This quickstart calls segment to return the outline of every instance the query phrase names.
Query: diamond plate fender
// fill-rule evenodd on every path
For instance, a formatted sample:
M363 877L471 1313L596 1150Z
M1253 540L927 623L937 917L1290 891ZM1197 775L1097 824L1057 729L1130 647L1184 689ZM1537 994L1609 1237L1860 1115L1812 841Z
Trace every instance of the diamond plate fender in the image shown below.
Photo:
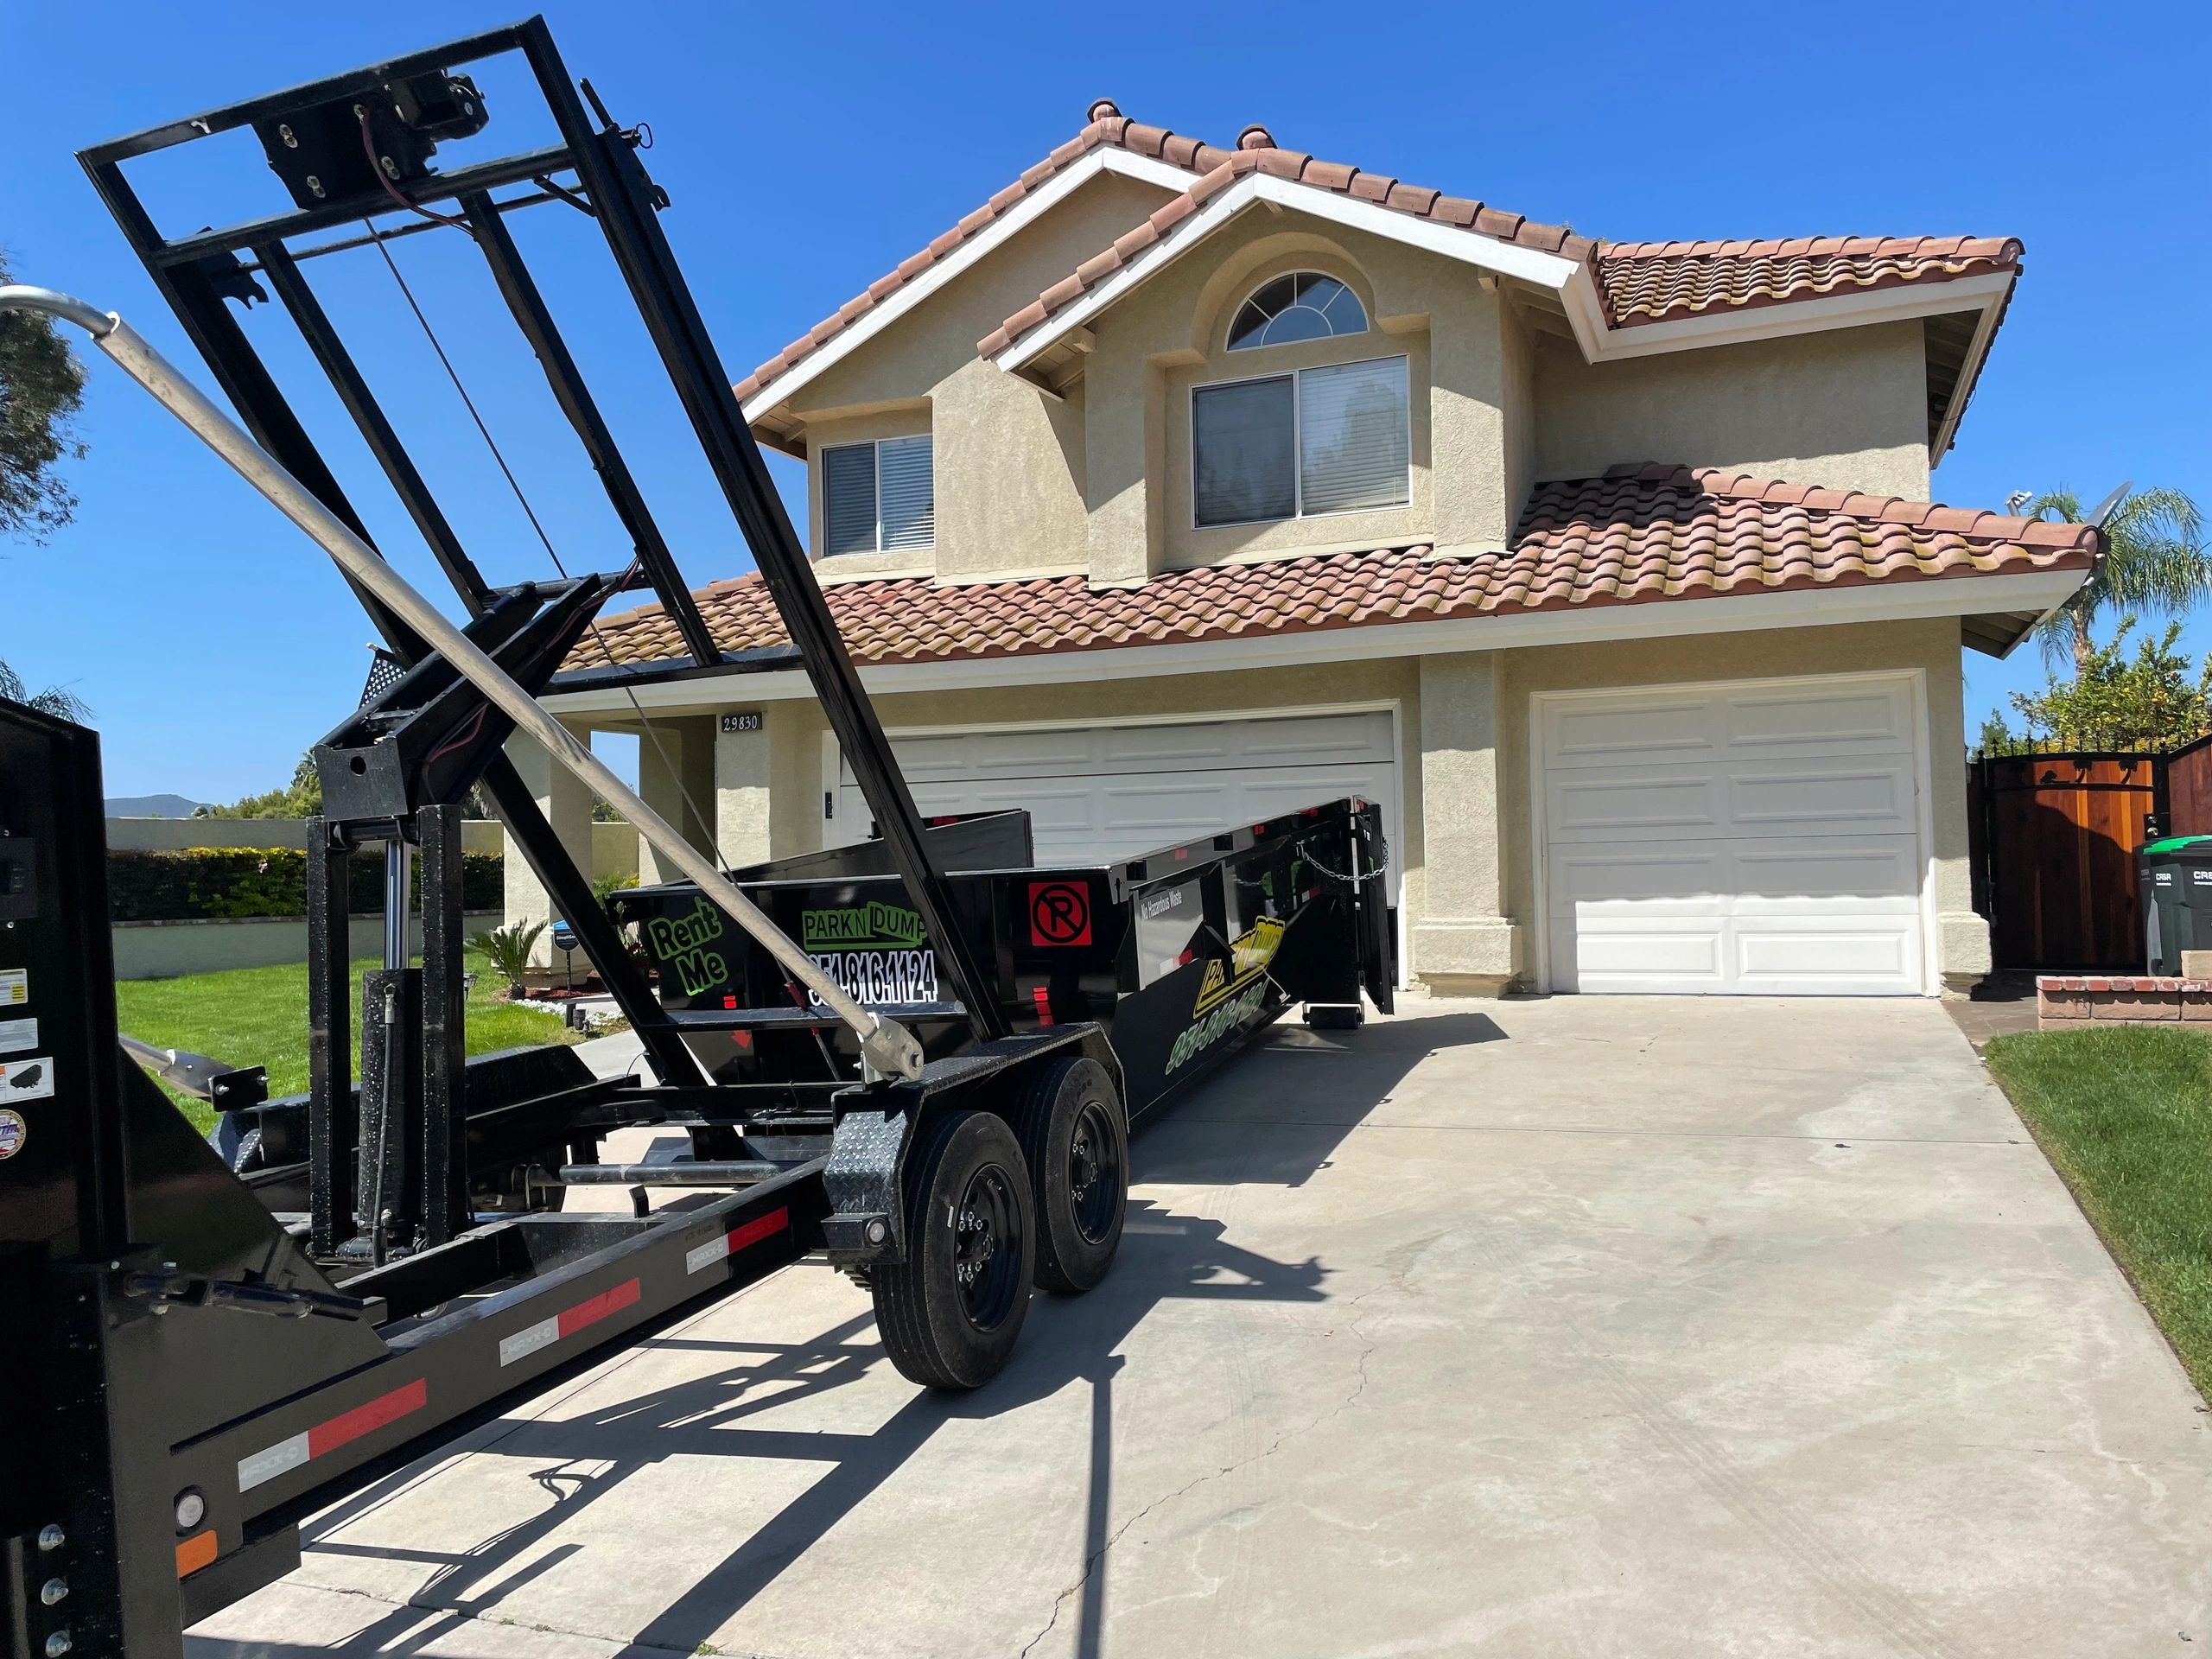
M1099 1026L1077 1024L1001 1039L927 1064L920 1078L842 1093L823 1185L831 1208L823 1223L824 1247L833 1265L849 1268L903 1259L908 1228L900 1193L906 1151L925 1115L957 1107L1003 1112L1020 1095L1027 1072L1059 1053L1073 1050L1101 1063L1120 1091L1122 1069Z

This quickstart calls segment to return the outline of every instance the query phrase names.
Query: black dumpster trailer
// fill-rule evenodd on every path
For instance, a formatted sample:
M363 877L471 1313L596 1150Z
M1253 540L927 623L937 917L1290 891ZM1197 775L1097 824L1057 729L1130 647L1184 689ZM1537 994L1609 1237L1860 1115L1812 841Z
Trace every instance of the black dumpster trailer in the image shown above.
M363 701L314 749L326 804L310 834L308 1095L266 1103L254 1069L206 1079L246 1136L234 1161L202 1140L118 1046L96 737L81 728L0 702L0 1321L10 1353L0 1374L0 1625L6 1655L178 1656L181 1629L296 1565L300 1519L442 1443L508 1399L817 1249L871 1287L885 1349L905 1375L938 1388L975 1387L1005 1363L1034 1285L1075 1293L1109 1270L1126 1203L1128 1122L1300 1002L1315 1024L1357 1025L1363 993L1387 1010L1393 964L1379 815L1360 801L1329 802L1108 866L1036 868L1023 814L925 824L836 633L656 216L670 204L643 168L644 131L617 124L533 21L153 129L84 152L86 168L245 428L241 432L119 320L50 290L0 289L0 303L78 325L332 555L385 640ZM302 270L316 257L380 258L416 233L467 236L541 365L632 546L626 568L495 585L464 549ZM876 821L875 839L728 877L550 723L534 699L551 688L643 678L623 669L556 677L607 601L642 586L657 594L690 654L658 677L798 666L807 672ZM791 646L721 653L505 222L533 207L587 215L601 233L783 617ZM480 785L641 1041L652 1078L597 1079L564 1047L465 1057L458 803ZM356 511L251 340L241 314L274 297L467 611L457 630L381 563ZM523 728L613 801L690 880L597 902L501 747ZM125 177L126 162L242 132L256 140L290 205L226 228L165 235ZM349 861L374 848L385 864L386 957L352 1007L346 946ZM494 71L541 103L556 142L522 153L434 168L490 119ZM604 1136L658 1124L689 1141L685 1155L626 1166L601 1160ZM563 1210L573 1186L630 1187L631 1213ZM418 872L424 945L415 965L407 921Z

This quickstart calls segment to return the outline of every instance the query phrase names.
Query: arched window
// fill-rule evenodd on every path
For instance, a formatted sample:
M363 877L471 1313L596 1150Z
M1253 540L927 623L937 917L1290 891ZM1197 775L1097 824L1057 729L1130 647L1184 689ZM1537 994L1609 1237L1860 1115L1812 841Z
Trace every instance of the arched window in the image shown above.
M1341 281L1319 272L1301 271L1276 277L1256 290L1239 310L1227 341L1230 351L1335 336L1360 334L1369 330L1368 318L1357 296Z

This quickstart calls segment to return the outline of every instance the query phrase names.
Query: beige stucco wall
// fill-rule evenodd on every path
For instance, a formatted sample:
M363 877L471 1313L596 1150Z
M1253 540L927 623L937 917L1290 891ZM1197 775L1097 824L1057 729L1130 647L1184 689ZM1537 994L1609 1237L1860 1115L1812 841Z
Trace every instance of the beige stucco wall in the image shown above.
M1512 494L1505 323L1496 285L1460 264L1381 237L1250 209L1097 319L1082 383L1086 400L1091 579L1100 584L1136 582L1161 569L1250 556L1433 542L1445 547L1501 545L1518 500ZM1395 355L1408 359L1411 459L1408 504L1399 507L1236 526L1196 527L1192 496L1191 397L1195 385ZM1238 308L1256 287L1286 272L1310 268L1347 282L1370 316L1367 334L1230 352L1225 339Z
M790 409L808 423L810 489L819 503L820 443L926 429L933 435L937 504L935 564L939 574L954 578L995 570L1078 570L1086 563L1088 534L1084 498L1083 397L1053 399L979 357L976 344L1013 313L1141 219L1166 198L1164 189L1112 174L1102 174L800 391Z
M1548 480L1592 476L1615 463L1652 461L1743 469L1757 475L1926 500L1929 493L1926 386L1922 324L1916 320L1588 365L1571 342L1546 335L1535 349L1536 477Z
M1923 327L1911 321L1588 365L1571 340L1526 329L1490 275L1392 239L1255 205L1091 321L1079 374L1052 393L979 357L976 340L1140 220L1165 197L1156 186L1103 174L795 395L787 411L804 424L817 554L821 550L821 448L837 442L930 431L936 443L937 542L931 550L829 560L823 579L930 572L948 582L1084 570L1096 585L1131 584L1167 569L1219 561L1428 542L1446 549L1496 547L1508 539L1534 480L1591 475L1623 461L1677 461L1923 499L1929 494ZM1190 393L1194 384L1401 353L1408 359L1413 449L1408 505L1255 525L1196 529L1191 503ZM1224 336L1236 309L1260 282L1300 267L1328 270L1357 290L1374 325L1368 335L1227 353Z

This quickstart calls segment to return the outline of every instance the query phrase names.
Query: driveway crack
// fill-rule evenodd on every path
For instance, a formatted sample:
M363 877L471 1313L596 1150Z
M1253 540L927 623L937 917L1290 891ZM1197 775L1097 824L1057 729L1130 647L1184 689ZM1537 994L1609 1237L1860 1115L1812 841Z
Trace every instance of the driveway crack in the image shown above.
M704 1647L675 1649L647 1642L477 1611L466 1606L423 1600L410 1593L403 1602L353 1586L321 1583L296 1573L286 1582L327 1593L350 1597L399 1611L417 1611L472 1623L602 1643L626 1656L650 1654L691 1655L710 1651L726 1656L726 1659L783 1659L782 1656L749 1649L742 1651Z
M1114 1529L1109 1537L1087 1557L1079 1577L1057 1594L1047 1620L1020 1649L1019 1659L1026 1659L1052 1632L1065 1607L1086 1587L1109 1553L1135 1526L1158 1510L1181 1498L1195 1490L1272 1458L1292 1440L1303 1437L1353 1407L1369 1386L1368 1363L1377 1344L1366 1339L1360 1327L1360 1318L1355 1315L1344 1327L1362 1342L1355 1363L1356 1378L1344 1398L1306 1423L1282 1432L1262 1450L1198 1476L1178 1488L1150 1501ZM1388 1285L1373 1287L1351 1300L1345 1306L1351 1308Z

